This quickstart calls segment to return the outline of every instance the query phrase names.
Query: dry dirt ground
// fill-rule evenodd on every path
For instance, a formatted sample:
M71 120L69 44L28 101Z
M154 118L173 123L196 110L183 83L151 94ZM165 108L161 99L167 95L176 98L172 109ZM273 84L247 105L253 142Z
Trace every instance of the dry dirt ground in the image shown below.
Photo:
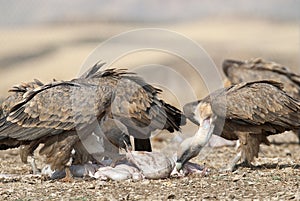
M21 176L13 180L11 179L2 179L0 182L0 199L3 200L165 200L169 199L180 200L197 200L201 199L210 200L251 200L255 199L278 200L300 200L300 157L298 153L300 152L300 147L296 142L296 137L292 134L287 133L276 136L272 138L273 144L270 146L261 146L261 151L260 156L255 162L253 168L239 167L236 171L228 173L218 171L236 154L234 147L207 148L194 161L211 169L211 173L204 177L200 175L192 175L182 178L174 178L161 180L123 181L102 181L91 179L76 179L71 183L65 183L58 181L42 181L39 177L28 176L30 169L27 165L21 163L18 154L18 150L0 151L1 161L0 173L18 174ZM167 143L165 142L157 142L156 147L160 147L159 143Z

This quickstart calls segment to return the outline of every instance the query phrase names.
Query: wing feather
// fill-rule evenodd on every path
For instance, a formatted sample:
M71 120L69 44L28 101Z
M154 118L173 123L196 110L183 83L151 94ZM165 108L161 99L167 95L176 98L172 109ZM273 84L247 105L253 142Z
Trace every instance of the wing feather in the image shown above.
M6 119L7 125L1 128L0 135L4 135L21 140L32 140L42 137L48 133L53 133L54 130L71 130L76 128L81 129L88 125L100 116L105 111L108 104L111 100L112 93L107 89L105 94L102 86L99 87L95 85L84 83L78 83L74 82L57 82L42 86L26 93L21 101L11 108L10 112ZM11 128L17 126L15 130Z
M220 116L224 115L224 111L220 111L226 107L226 118L231 120L242 121L252 125L260 125L269 124L286 128L291 128L300 127L300 122L298 121L300 118L300 103L280 89L281 85L273 81L261 81L257 82L244 83L231 87L218 95L213 100L213 111Z
M300 75L295 74L288 68L282 65L277 63L264 60L260 58L255 58L257 59L252 59L247 61L227 60L223 61L223 71L232 84L238 84L242 82L247 82L261 80L265 80L265 79L278 81L283 83L285 91L292 96L298 99L300 96Z
M155 130L160 129L160 130L165 129L169 130L170 132L174 132L174 130L180 130L180 125L183 125L185 122L184 117L180 110L170 105L159 99L157 95L162 91L146 83L143 79L139 77L134 74L127 75L122 75L122 79L118 83L115 93L115 97L114 101L111 106L113 114L117 114L120 118L120 121L130 128L130 133L135 132L140 134L136 137L145 138L149 137L150 133Z

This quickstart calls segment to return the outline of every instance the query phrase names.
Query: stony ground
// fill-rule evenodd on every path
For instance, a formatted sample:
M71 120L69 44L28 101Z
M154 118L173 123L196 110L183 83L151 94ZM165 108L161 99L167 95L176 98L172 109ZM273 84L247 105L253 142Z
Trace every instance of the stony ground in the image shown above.
M198 158L194 161L202 164L211 169L210 175L204 177L200 175L193 175L183 178L175 178L160 180L126 181L102 181L90 179L76 179L71 183L65 183L57 181L44 181L37 177L28 175L30 168L26 165L21 163L18 154L18 150L1 151L1 162L0 173L15 174L21 175L13 179L1 179L0 184L0 200L165 200L169 199L180 200L197 200L201 199L210 200L230 200L234 199L239 200L265 199L270 200L300 200L300 157L298 153L300 152L300 147L296 142L297 140L293 134L283 134L272 138L276 141L270 146L261 146L262 153L260 154L260 158L256 160L253 168L240 167L236 171L228 173L218 171L235 155L235 147L206 148Z

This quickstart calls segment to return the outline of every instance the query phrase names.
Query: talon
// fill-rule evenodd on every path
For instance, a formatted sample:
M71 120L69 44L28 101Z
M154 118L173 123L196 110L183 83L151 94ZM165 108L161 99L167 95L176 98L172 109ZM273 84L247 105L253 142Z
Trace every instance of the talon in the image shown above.
M69 167L67 167L65 168L66 176L58 181L62 182L71 183L75 180L74 179Z
M234 167L230 166L228 166L228 167L220 169L219 172L224 172L222 173L226 172L229 173L230 172L234 172L235 170L235 165Z

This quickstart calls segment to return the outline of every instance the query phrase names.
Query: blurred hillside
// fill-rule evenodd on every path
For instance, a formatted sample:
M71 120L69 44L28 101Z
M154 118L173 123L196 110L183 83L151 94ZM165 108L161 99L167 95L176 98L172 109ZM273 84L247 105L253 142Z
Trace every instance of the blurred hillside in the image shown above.
M152 22L156 22L160 23L165 22L180 22L202 18L211 17L224 17L229 16L249 18L267 18L273 20L290 20L297 21L299 17L300 2L293 0L271 0L257 1L243 0L239 1L233 0L228 0L225 2L222 0L188 0L183 2L180 0L172 0L162 1L158 0L144 1L135 0L123 1L113 0L109 1L103 0L92 0L88 1L80 0L74 0L60 1L56 0L48 1L38 1L34 0L21 2L16 0L7 1L1 0L0 15L0 26L16 26L40 23L70 21L111 21Z

